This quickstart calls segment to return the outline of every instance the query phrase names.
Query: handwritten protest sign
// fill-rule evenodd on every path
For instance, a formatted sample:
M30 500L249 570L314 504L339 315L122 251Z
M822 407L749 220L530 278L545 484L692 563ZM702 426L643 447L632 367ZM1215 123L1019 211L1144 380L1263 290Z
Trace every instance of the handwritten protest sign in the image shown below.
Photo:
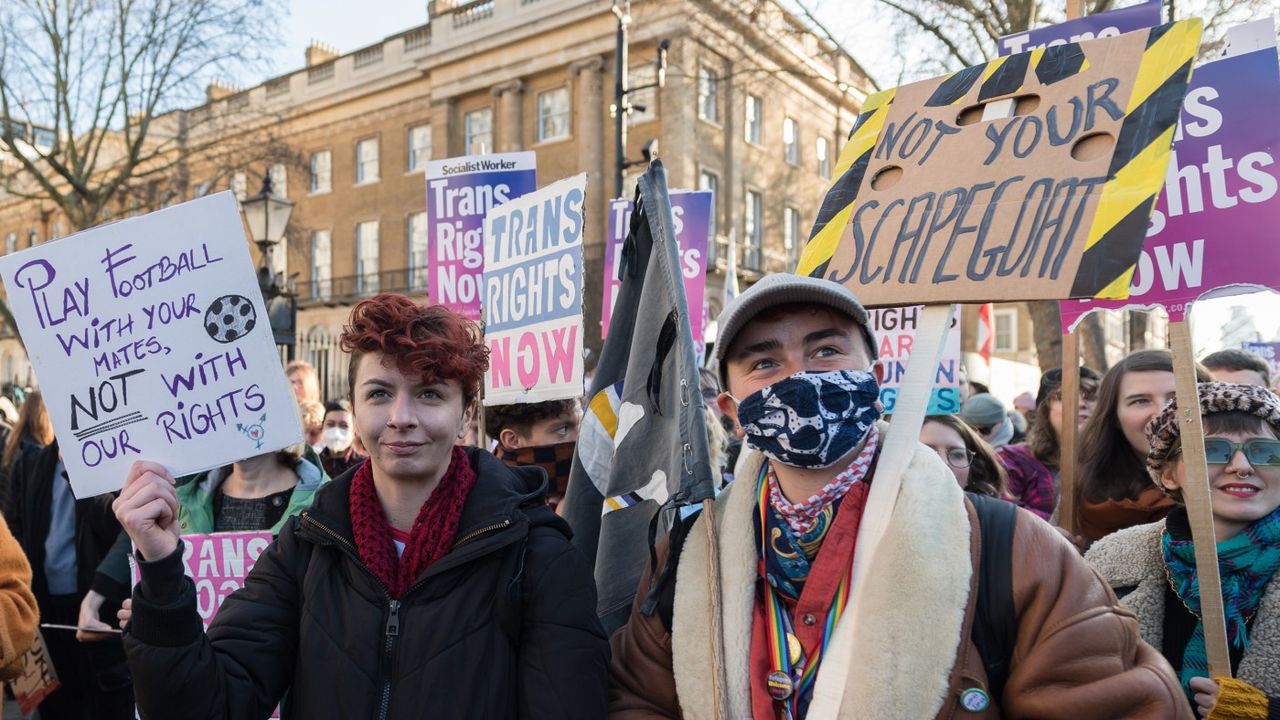
M22 674L10 682L10 686L19 705L19 709L24 717L34 712L44 699L60 687L60 683L46 644L38 628L33 643L23 657L23 669Z
M83 498L120 488L131 462L142 458L163 464L176 477L299 443L302 436L295 399L282 371L234 196L226 192L84 232L0 258L0 270L12 310L43 391L75 495Z
M483 242L485 217L495 207L536 189L536 155L533 151L452 158L427 162L426 172L428 252L431 270L429 287L432 300L473 320L479 320L482 296L480 286L484 256Z
M702 355L706 314L704 309L708 246L710 233L710 221L714 198L714 191L673 190L670 194L677 242L680 250L681 268L690 315L689 319L697 353ZM605 247L605 270L601 337L606 339L614 305L622 281L619 277L623 244L629 231L633 205L631 200L616 199L610 202L607 240Z
M880 308L869 311L871 328L878 342L878 355L885 368L885 376L880 385L880 399L886 415L893 412L922 315L923 306L916 305L896 308ZM928 414L950 414L960 411L959 381L960 349L960 330L957 316L953 316L944 344L927 409Z
M184 572L194 581L198 612L207 630L226 598L243 586L244 581L260 556L274 542L270 531L253 531L182 535ZM135 557L131 553L130 562L134 585L141 581Z
M490 365L485 377L485 406L580 397L583 389L582 283L582 242L587 175L582 174L558 182L493 209L485 222L484 265L485 340L490 350Z
M1006 55L1099 38L1113 37L1126 33L1152 27L1160 24L1162 15L1162 3L1158 0L1150 0L1139 4L1079 18L1054 25L1000 37L997 43L999 54Z
M1072 329L1091 309L1164 306L1173 322L1183 318L1188 304L1210 290L1234 285L1245 293L1258 287L1280 289L1280 247L1271 236L1280 219L1280 132L1280 80L1274 30L1269 48L1242 53L1204 64L1195 70L1181 115L1168 174L1147 231L1148 238L1133 274L1127 302L1067 301L1061 304L1063 328Z
M1123 297L1143 239L1145 224L1164 176L1173 130L1200 34L1200 21L1190 20L1118 37L1064 44L1001 58L947 76L883 92L869 98L840 162L844 171L827 195L799 269L850 285L868 305L1105 297ZM983 121L989 107L1010 100L1013 116Z

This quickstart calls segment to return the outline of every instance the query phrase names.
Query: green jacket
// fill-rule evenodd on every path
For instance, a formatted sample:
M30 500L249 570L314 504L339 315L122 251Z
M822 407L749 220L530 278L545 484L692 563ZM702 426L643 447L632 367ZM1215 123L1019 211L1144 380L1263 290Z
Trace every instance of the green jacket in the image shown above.
M179 504L179 525L181 534L205 534L214 532L213 505L217 490L229 471L226 466L179 479L175 490ZM314 494L322 484L330 479L325 473L319 456L308 446L295 466L299 481L292 494L289 504L280 520L270 528L273 535L278 535L286 521L311 505Z

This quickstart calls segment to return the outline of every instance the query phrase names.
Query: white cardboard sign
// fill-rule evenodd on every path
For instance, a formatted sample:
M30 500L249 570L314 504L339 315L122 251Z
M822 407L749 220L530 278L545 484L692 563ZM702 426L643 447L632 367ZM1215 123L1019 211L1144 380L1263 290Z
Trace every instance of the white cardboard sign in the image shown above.
M295 399L283 372L233 194L224 192L77 234L0 258L0 277L43 392L75 495L82 498L120 489L130 464L142 458L162 464L176 477L300 443L302 435Z

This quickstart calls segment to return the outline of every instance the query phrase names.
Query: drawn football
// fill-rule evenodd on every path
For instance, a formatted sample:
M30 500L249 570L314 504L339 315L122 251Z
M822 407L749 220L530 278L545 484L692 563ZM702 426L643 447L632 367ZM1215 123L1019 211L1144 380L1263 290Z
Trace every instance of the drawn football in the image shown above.
M206 331L211 338L220 343L231 343L249 334L256 326L256 311L251 301L247 298L239 295L232 294L220 297L213 301L206 312L204 323Z

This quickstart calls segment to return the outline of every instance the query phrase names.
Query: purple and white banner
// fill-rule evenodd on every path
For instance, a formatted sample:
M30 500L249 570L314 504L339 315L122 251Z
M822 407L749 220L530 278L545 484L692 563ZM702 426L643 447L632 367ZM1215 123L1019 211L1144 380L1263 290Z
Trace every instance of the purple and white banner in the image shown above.
M536 153L524 152L461 157L427 162L426 173L428 250L430 270L429 293L431 300L474 320L480 320L482 299L480 283L484 268L484 220L491 209L536 189Z
M1001 37L997 42L1000 57L1056 45L1115 36L1160 25L1162 17L1162 5L1160 0L1151 0L1136 5L1087 16L1045 27Z

